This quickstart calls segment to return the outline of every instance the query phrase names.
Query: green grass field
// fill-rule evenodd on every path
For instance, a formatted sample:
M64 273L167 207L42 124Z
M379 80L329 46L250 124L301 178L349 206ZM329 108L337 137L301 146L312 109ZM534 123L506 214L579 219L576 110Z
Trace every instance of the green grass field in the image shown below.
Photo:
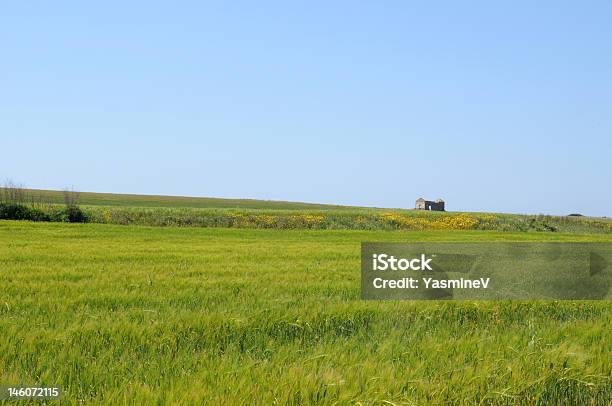
M488 231L388 231L189 228L0 221L0 383L59 384L65 392L62 403L102 402L112 404L335 404L543 404L609 404L611 400L612 311L609 302L364 302L359 299L359 254L361 241L612 241L611 234L515 233Z

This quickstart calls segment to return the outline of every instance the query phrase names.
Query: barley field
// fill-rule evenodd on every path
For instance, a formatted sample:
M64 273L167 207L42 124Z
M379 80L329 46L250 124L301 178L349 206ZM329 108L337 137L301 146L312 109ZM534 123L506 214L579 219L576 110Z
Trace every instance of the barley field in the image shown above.
M0 233L0 382L61 386L63 392L61 404L355 404L391 405L468 404L572 404L605 405L611 402L612 309L609 302L368 302L359 300L359 257L361 241L612 241L608 233L512 232L463 230L404 231L162 227L15 221L1 220Z

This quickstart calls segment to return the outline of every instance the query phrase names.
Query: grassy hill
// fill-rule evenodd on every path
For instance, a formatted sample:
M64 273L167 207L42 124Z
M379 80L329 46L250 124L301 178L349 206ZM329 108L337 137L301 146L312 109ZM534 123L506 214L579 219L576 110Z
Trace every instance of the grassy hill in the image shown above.
M460 212L437 212L406 209L386 209L275 201L252 200L122 194L111 194L82 192L78 200L83 215L78 217L77 222L136 225L241 228L349 230L410 230L415 231L438 230L489 230L515 232L537 231L542 232L612 233L612 219L605 218ZM15 216L0 204L0 219L25 219L41 221L65 221L71 217L62 212L65 192L59 191L24 189L21 201L28 206L20 216Z
M276 201L249 199L234 199L199 197L152 195L122 194L86 192L80 192L80 204L85 205L99 206L142 207L191 208L219 208L252 209L299 210L332 210L352 209L347 206L297 202ZM26 193L36 200L42 200L52 203L60 204L64 202L64 192L53 190L26 189Z

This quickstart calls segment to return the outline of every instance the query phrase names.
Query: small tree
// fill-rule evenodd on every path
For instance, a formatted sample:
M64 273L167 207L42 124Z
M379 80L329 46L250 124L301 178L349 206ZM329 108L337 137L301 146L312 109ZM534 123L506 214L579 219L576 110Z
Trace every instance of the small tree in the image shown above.
M67 188L63 190L64 200L66 207L78 207L78 205L80 201L80 194L79 192L74 190L75 189L69 189Z

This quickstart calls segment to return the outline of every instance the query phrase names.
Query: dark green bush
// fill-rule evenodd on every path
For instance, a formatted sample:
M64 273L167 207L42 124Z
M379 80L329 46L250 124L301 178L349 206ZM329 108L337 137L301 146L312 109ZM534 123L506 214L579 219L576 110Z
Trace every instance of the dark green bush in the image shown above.
M0 219L5 220L19 220L42 221L56 221L51 213L43 210L37 207L25 206L27 205L16 203L0 203Z
M0 219L15 220L45 221L54 221L50 213L44 211L38 208L16 203L0 203Z
M64 209L66 213L68 221L72 223L85 223L87 220L85 213L78 207L76 206L69 206Z
M21 220L31 220L31 210L27 207L23 205L15 203L0 203L0 219Z
M32 207L28 208L30 217L28 220L35 221L54 221L50 213L44 211L38 208Z
M56 209L50 208L43 209L22 204L14 203L0 203L0 219L9 220L22 220L37 221L60 222L84 223L88 220L85 214L80 208L75 206Z

